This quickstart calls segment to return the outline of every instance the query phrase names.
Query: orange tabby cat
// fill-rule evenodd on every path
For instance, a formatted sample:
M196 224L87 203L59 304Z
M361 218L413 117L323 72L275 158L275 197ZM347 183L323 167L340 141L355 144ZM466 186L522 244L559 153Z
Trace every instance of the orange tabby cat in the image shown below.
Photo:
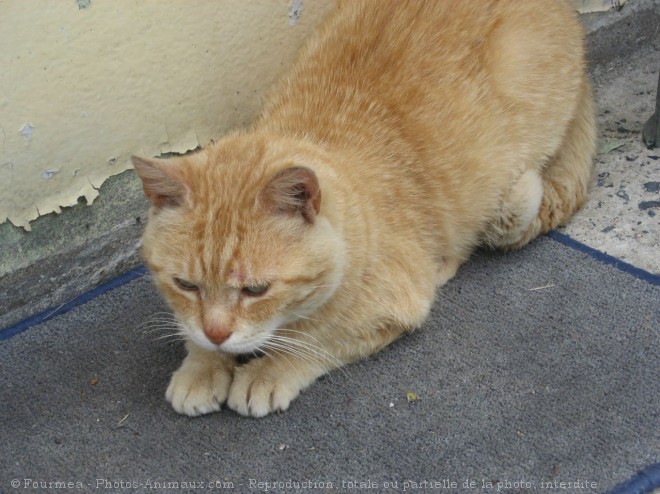
M375 352L425 321L438 287L446 283L479 244L512 249L565 222L583 203L590 178L595 136L591 94L585 74L582 31L576 16L562 2L542 0L405 0L351 1L340 4L309 42L289 74L277 86L258 121L248 130L234 133L192 155L168 160L132 159L152 205L142 255L186 336L188 356L173 376L166 395L176 411L193 416L218 410L223 403L243 415L260 416L288 408L292 400L318 377L340 366ZM262 355L240 366L234 356L255 352Z

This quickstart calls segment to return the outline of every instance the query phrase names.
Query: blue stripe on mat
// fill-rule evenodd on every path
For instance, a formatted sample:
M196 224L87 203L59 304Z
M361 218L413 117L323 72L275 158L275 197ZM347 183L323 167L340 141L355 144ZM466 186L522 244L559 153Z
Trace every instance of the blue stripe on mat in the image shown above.
M146 274L147 270L143 265L122 274L100 285L95 288L80 295L73 300L54 309L49 309L17 323L4 329L0 330L0 341L6 340L26 330L35 325L42 323L67 312L74 308L87 302L106 292L123 285Z
M660 463L656 463L642 470L629 480L617 485L606 494L645 494L650 493L656 488L660 487Z
M564 245L589 255L602 263L613 266L620 270L628 273L635 277L656 285L660 286L660 276L641 269L634 266L579 242L564 234L554 230L547 234L548 237L563 244Z
M54 309L47 310L4 329L0 330L0 342L24 331L33 326L44 322L69 311L75 307L85 303L108 291L127 283L146 274L147 270L145 266L140 266L106 282L99 286L79 296L72 301ZM660 286L660 275L656 275L635 267L627 263L585 245L558 231L550 231L548 237L578 251L585 253L603 263L614 267L652 284Z

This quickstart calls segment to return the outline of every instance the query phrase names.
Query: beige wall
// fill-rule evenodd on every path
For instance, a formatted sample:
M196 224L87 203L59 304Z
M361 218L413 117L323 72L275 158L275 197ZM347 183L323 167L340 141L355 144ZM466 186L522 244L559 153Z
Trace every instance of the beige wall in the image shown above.
M7 220L28 230L30 220L74 204L81 195L91 204L104 180L129 168L129 154L156 155L167 152L185 152L205 143L229 129L247 124L260 107L263 94L288 65L315 23L331 8L332 0L307 0L298 19L289 15L293 3L287 0L57 0L0 0L0 223ZM294 10L303 2L293 0Z

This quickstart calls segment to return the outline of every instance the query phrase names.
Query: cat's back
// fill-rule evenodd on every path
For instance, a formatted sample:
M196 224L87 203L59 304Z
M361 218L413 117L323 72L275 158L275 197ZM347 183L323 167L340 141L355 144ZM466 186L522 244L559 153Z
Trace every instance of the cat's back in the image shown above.
M553 59L557 62L583 57L582 30L576 15L564 0L524 0L463 0L459 2L451 0L382 0L378 1L344 0L338 3L337 9L321 26L301 54L298 67L306 69L315 68L318 75L337 81L347 79L358 85L360 81L368 81L380 88L389 83L423 79L432 75L439 84L447 81L437 78L440 72L446 73L453 69L486 70L497 69L488 58L503 50L515 60L525 52L528 63L531 55L546 63ZM533 65L519 68L522 74L534 69Z
M573 108L564 109L553 100L577 92L584 63L581 26L564 1L528 0L389 0L371 1L343 0L307 44L290 74L280 84L265 109L262 124L268 121L274 130L291 134L313 135L324 140L363 138L386 130L386 126L396 125L408 128L427 144L435 139L435 131L441 123L446 134L465 132L464 126L486 114L496 117L518 102L531 112L536 111L546 121L567 120ZM482 131L488 133L487 122ZM455 130L451 124L458 121Z

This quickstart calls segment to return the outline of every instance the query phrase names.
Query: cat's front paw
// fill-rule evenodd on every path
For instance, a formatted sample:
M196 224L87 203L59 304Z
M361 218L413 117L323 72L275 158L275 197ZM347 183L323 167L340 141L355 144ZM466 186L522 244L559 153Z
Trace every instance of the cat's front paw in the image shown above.
M298 396L300 392L315 380L322 372L310 372L310 369L289 369L289 372L284 372L282 367L268 357L253 360L234 370L234 379L231 385L227 402L228 407L242 415L256 417L262 417L272 412L287 410L291 402Z
M173 375L166 392L166 398L177 412L190 416L196 416L220 410L222 404L226 401L232 379L231 367L216 355L216 359L206 358L195 358L195 354L188 354L182 365Z

